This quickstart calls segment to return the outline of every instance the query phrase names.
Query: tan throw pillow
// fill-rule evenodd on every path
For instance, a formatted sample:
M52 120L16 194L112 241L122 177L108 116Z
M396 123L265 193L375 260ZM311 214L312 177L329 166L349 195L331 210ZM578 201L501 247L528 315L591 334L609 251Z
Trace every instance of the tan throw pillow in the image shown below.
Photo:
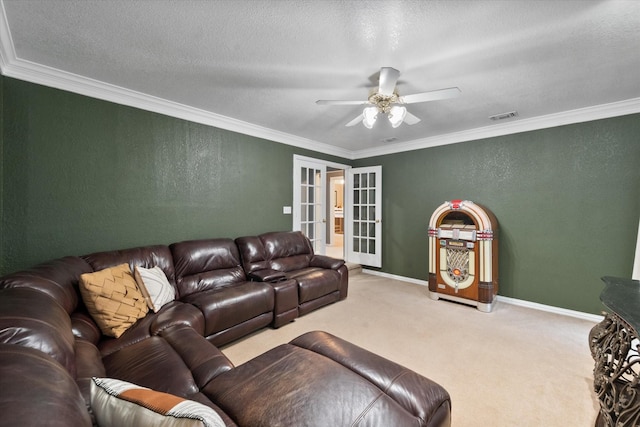
M183 427L225 427L225 423L213 409L200 403L169 394L156 391L119 380L106 378L93 378L91 384L90 406L99 427L144 426Z
M80 276L80 291L84 302L89 312L104 335L112 336L117 338L122 334L139 319L145 317L148 311L148 307L134 279L128 264L127 263L92 273L85 273Z
M157 266L150 269L136 266L134 270L134 274L137 285L145 299L149 308L157 313L163 305L175 299L175 292L162 269Z

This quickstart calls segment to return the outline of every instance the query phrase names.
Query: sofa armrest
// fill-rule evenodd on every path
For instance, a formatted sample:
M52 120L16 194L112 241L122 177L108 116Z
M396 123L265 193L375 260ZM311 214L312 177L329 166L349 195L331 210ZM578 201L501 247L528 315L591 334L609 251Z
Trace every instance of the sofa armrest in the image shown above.
M310 261L310 267L316 267L335 270L339 269L343 265L345 264L345 261L340 259L330 257L322 255L314 255Z
M422 425L433 426L450 426L450 413L451 405L449 393L438 384L419 374L380 356L325 332L316 331L305 334L293 340L290 344L315 352L331 359L365 378L378 387L406 410L422 420L428 420Z
M216 347L209 342L196 331L186 325L178 325L163 330L158 334L167 341L180 356L190 371L196 384L200 389L217 376L234 368L232 362Z
M184 325L188 326L194 330L199 334L204 336L205 320L201 311L193 305L179 301L174 301L165 305L159 312L154 315L154 319L150 326L150 331L151 335L157 335L163 330L167 328L179 325Z
M252 281L267 282L273 282L282 280L286 278L285 273L280 271L269 269L264 269L258 270L252 272L247 275Z

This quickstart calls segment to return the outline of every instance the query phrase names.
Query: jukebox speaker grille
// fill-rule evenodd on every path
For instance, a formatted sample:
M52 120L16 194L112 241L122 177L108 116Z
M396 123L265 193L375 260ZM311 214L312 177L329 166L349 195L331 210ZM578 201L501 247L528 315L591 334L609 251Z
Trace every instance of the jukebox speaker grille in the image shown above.
M447 274L454 282L459 283L467 279L469 275L469 249L447 248L446 251L446 256Z

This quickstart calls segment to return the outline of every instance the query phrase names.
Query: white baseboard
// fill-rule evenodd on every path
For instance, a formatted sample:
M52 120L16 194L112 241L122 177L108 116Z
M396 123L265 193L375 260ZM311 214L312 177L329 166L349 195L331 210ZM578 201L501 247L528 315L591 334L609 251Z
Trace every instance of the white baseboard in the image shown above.
M580 319L591 321L595 323L599 323L603 320L603 316L552 306L519 299L512 298L498 295L497 300L505 303L524 307ZM428 286L428 281L411 278L367 269L363 269L361 273L374 275L400 281L416 284L423 286Z

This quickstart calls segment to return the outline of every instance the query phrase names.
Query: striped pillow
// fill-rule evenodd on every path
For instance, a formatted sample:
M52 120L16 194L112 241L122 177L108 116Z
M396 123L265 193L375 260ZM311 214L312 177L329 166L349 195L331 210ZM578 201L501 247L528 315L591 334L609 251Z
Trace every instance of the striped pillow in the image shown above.
M99 427L146 426L185 427L225 427L225 423L213 409L197 402L184 399L180 397L142 387L121 380L93 377L91 384L91 393L90 402L92 411Z
M175 292L163 271L160 267L156 266L150 269L136 266L134 272L136 282L149 308L157 313L163 305L175 299Z

